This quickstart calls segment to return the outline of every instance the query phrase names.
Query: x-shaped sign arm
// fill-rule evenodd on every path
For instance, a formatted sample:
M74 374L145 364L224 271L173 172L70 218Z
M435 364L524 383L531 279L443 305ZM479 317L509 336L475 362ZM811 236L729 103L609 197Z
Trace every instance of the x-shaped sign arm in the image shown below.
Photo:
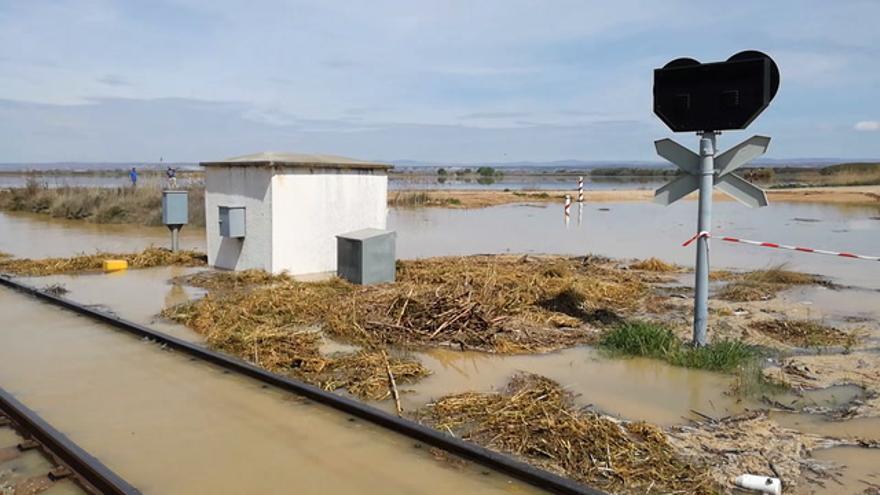
M750 161L765 153L771 138L763 136L754 136L714 158L714 185L738 201L750 207L762 207L768 204L766 192L732 172ZM666 205L670 204L699 189L700 156L670 139L663 139L655 142L655 147L659 155L682 169L686 174L678 177L657 190L655 194L655 202Z

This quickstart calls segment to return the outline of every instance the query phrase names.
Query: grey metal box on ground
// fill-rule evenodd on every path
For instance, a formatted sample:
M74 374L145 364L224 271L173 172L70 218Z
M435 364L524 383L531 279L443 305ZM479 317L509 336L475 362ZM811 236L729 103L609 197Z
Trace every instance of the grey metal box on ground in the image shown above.
M370 228L347 233L337 236L337 275L354 283L365 285L395 281L395 265L396 261L395 248L396 232Z

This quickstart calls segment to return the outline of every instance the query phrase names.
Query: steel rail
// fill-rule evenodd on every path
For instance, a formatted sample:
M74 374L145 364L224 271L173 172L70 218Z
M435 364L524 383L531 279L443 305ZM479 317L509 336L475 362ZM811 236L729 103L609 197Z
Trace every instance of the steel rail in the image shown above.
M220 353L122 318L78 303L66 298L47 293L37 288L17 282L6 276L0 274L0 284L99 321L135 335L162 343L168 347L278 388L304 397L459 456L518 479L543 490L564 495L607 495L603 492L533 466L410 420L399 417L363 403L322 389L300 381L272 373L240 359Z
M83 482L84 488L95 493L118 495L138 495L142 493L127 482L44 420L38 415L20 402L11 394L0 387L0 412L10 419L19 431L45 448L47 454L55 458L72 472L79 482Z

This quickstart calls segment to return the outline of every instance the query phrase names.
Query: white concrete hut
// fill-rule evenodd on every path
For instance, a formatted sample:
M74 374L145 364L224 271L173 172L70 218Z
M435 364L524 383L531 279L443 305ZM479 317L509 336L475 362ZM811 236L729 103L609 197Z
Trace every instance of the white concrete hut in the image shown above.
M205 197L208 263L214 267L228 270L262 269L275 273L286 271L293 275L312 275L335 273L337 266L337 235L365 228L385 229L387 213L387 175L390 165L363 161L337 156L269 152L200 163L205 169Z

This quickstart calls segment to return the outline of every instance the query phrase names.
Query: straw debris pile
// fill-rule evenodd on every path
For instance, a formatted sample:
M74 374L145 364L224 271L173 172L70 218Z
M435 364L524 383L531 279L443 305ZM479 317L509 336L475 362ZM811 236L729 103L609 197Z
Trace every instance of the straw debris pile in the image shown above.
M399 263L397 283L362 287L339 280L309 283L297 282L287 277L262 275L246 272L239 274L200 275L186 283L210 289L209 296L168 314L201 332L249 333L257 329L283 329L298 325L319 325L328 336L372 348L394 345L405 347L446 346L489 352L542 352L594 340L598 332L587 324L599 322L606 314L637 311L648 293L648 287L637 274L598 264L585 264L578 259L475 256L458 258L439 258ZM252 283L258 281L247 290L233 290Z
M663 273L678 271L680 269L672 264L663 261L654 257L653 257L635 262L630 265L630 268L636 270L649 271Z
M716 420L710 419L685 426L674 427L668 434L669 442L688 458L698 462L706 462L712 478L721 486L732 486L737 475L747 473L780 478L787 490L794 490L804 475L811 483L822 484L821 479L832 475L821 462L810 458L810 453L815 449L838 445L840 441L803 433L782 427L767 417L766 412L754 412Z
M521 374L513 378L503 393L466 393L448 396L430 404L420 411L420 418L434 427L486 446L513 454L551 471L614 493L679 493L708 494L717 492L717 487L700 464L686 461L677 455L664 433L656 427L642 422L622 423L612 418L575 408L571 394L549 379L535 375Z
M845 332L837 328L829 326L810 320L789 320L775 319L754 322L750 324L751 328L779 341L791 345L803 347L812 347L840 345L850 347L855 344L857 340L856 336Z
M206 272L187 277L181 282L209 289L207 297L165 310L162 315L187 325L206 337L207 344L251 361L270 370L288 373L331 390L343 388L361 397L380 398L387 396L389 379L381 352L389 348L408 349L442 346L501 353L542 352L595 340L600 332L590 324L601 320L602 315L636 311L649 292L636 273L615 268L609 263L579 259L476 256L399 262L396 283L371 286L356 286L338 279L319 282L298 282L289 277L258 272ZM415 361L391 358L390 368L398 383L411 383L429 372ZM325 356L319 351L323 336L359 346L363 352L341 356Z
M164 248L150 247L139 253L108 253L100 252L89 255L84 254L67 258L27 259L9 258L0 258L0 272L23 276L42 276L94 271L102 270L104 260L111 259L123 259L127 261L130 268L147 268L172 265L193 266L201 266L206 264L206 258L204 254L193 251L183 251L173 252Z
M829 282L819 276L786 270L784 264L766 269L739 274L726 271L714 272L711 277L714 280L728 280L727 284L719 291L718 296L722 299L735 302L744 302L766 300L772 299L781 291L799 285L821 284L831 286Z
M193 275L185 279L192 285L209 288L210 292L205 298L163 310L163 316L185 324L202 334L210 347L239 356L271 371L285 373L328 390L344 389L360 398L378 400L387 398L389 394L388 368L400 384L411 383L430 373L422 365L411 360L389 357L387 364L379 349L369 349L350 354L326 355L321 353L322 333L317 325L322 317L342 295L351 291L351 286L339 280L316 283L301 283L284 276L275 276L258 271L233 272L207 272Z

